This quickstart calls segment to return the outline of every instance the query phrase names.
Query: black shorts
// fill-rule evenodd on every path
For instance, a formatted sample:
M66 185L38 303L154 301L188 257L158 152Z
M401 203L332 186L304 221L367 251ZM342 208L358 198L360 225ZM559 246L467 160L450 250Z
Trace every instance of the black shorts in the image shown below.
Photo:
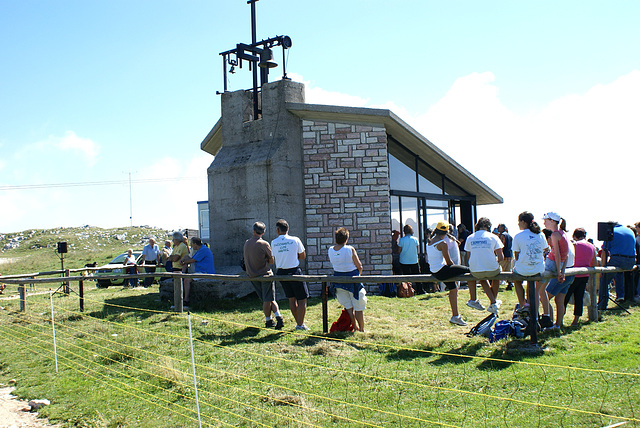
M299 281L295 282L291 281L278 281L282 286L284 291L287 298L296 298L296 300L304 300L309 298L309 293L307 284L303 281ZM280 276L289 275L302 275L302 270L298 267L294 268L286 269L277 269L276 275Z
M459 265L451 265L447 266L444 266L439 270L432 275L437 279L445 283L445 290L449 291L457 288L456 281L446 281L447 279L462 275L462 274L470 272L468 267Z

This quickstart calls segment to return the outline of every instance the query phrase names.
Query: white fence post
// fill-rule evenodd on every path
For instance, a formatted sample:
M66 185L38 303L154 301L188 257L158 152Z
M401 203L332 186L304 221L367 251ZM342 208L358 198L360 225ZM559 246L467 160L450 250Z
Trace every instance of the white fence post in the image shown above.
M197 382L195 366L194 353L192 333L191 315L188 312L188 322L190 342L192 367L194 384L196 404L198 417L199 427L200 428L202 427L201 420L200 410L199 405L199 399L198 395Z
M53 293L50 289L50 293L51 315L52 327L53 335L54 355L55 361L55 365L56 373L58 373L58 368L57 347L56 343L55 326L54 318L53 297Z

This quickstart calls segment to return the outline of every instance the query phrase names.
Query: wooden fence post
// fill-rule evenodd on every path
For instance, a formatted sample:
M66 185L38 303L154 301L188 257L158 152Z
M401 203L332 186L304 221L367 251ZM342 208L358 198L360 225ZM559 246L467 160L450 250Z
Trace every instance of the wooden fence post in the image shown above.
M599 316L598 315L598 310L597 303L598 297L596 291L596 283L597 283L595 274L591 274L588 281L587 286L587 291L589 294L591 300L589 306L587 307L588 311L588 319L593 322L598 320Z
M182 278L178 277L174 277L174 311L181 313L183 312L183 283Z
M530 315L529 330L531 338L531 343L537 346L538 340L537 341L538 325L538 297L536 292L536 288L535 281L531 280L527 280L527 288L529 299L530 306L529 307Z
M79 281L79 308L80 312L84 312L84 299L83 284L83 280Z
M21 313L26 311L26 284L24 283L20 283L18 287L19 293L20 309Z
M322 299L322 315L323 329L323 333L328 333L328 282L322 282L322 289L321 293Z

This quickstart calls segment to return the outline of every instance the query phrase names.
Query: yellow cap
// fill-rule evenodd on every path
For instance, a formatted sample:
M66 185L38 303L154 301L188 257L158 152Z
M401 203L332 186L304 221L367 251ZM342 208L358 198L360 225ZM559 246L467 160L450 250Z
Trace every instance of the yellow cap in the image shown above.
M449 223L445 221L441 221L437 223L436 228L438 230L444 231L448 231L449 229Z

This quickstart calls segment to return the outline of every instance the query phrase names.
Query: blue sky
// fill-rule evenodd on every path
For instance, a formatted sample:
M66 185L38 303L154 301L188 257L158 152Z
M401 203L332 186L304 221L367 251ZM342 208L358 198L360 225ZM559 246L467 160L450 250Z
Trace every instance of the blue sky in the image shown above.
M640 55L640 4L636 1L441 2L431 1L302 1L260 0L257 4L258 38L287 34L294 40L287 59L287 70L295 80L306 82L308 102L390 108L505 198L505 205L480 209L494 221L514 225L517 213L526 209L538 214L554 209L567 217L570 228L580 225L595 231L595 222L614 219L626 224L640 220L640 203L628 194L635 182L634 152L640 141ZM217 92L223 85L220 52L250 41L249 8L245 0L179 1L2 1L0 5L0 232L88 224L105 227L129 224L129 171L132 175L133 223L175 228L197 226L196 201L207 199L206 168L213 159L198 147L221 113ZM111 185L25 189L24 185L115 181ZM250 73L245 69L229 77L231 91L250 87ZM279 77L280 67L271 72L272 80Z

